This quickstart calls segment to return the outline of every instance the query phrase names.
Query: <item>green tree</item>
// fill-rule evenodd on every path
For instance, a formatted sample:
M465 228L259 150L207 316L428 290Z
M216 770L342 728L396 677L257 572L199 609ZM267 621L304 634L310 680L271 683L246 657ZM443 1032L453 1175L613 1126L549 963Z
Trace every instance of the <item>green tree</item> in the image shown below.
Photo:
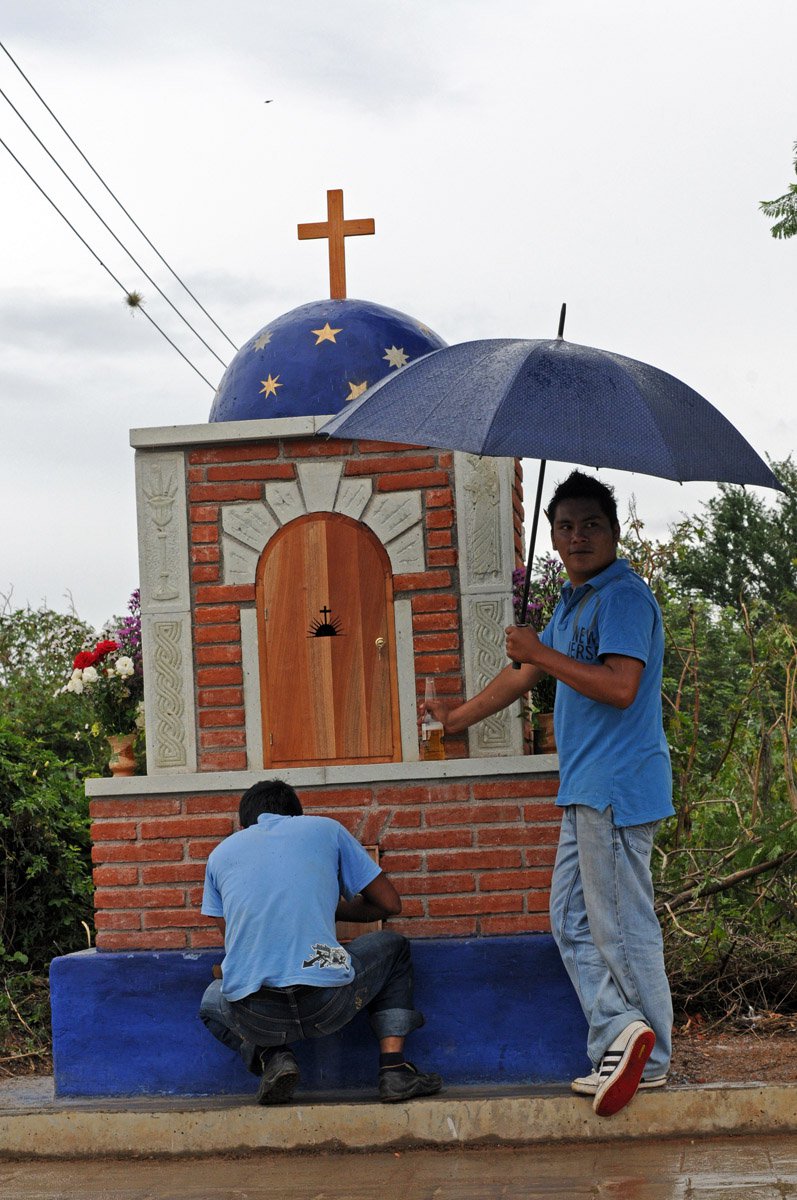
M622 549L655 592L661 606L666 637L663 697L665 725L673 763L675 820L667 822L657 843L658 910L662 919L669 976L677 1009L746 1018L750 1009L793 1011L797 1000L797 982L793 967L797 946L794 897L797 886L797 628L787 615L790 592L772 583L777 608L763 598L750 599L749 579L736 603L722 606L716 600L722 530L752 512L776 539L779 529L794 528L794 470L789 462L775 472L790 489L772 511L719 503L723 521L690 519L681 523L665 543L651 542L634 512ZM690 555L695 559L688 587L683 586L683 567ZM713 557L702 559L700 535L706 536ZM749 548L741 531L734 548L746 554ZM767 590L763 571L755 577L759 593ZM714 593L705 597L700 584Z
M0 714L6 719L7 728L65 761L76 763L83 773L100 773L107 754L106 746L93 731L95 716L88 698L62 695L61 691L71 675L73 658L78 650L96 636L91 627L74 614L63 614L44 607L34 610L29 607L13 609L7 598L0 614Z
M772 201L763 201L759 203L760 209L767 218L776 221L771 230L772 236L779 239L791 238L797 234L797 184L790 184L786 193ZM794 166L797 174L797 141L793 147L795 153Z
M784 611L793 621L797 615L797 467L789 456L784 462L772 462L772 469L784 487L773 505L741 486L720 484L719 494L701 506L703 512L687 518L674 527L669 572L672 583L687 594L702 595L719 607L732 607L738 611L741 599L762 600L775 610Z
M86 945L86 934L80 922L90 921L92 892L88 804L75 764L60 760L39 741L24 737L11 728L8 719L0 715L0 959L41 969L54 957Z

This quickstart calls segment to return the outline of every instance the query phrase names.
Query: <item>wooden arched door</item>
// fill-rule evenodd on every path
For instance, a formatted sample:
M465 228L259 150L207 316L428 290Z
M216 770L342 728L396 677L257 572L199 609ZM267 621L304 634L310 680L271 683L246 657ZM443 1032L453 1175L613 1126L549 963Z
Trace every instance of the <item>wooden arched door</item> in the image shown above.
M264 764L271 767L337 763L398 761L401 756L391 565L385 549L369 528L341 514L325 512L304 515L283 526L267 544L258 563L256 588Z

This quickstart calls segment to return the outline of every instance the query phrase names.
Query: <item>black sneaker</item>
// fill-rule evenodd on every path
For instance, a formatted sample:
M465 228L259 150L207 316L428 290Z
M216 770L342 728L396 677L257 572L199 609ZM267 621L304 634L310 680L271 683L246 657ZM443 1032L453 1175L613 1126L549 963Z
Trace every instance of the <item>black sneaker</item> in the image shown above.
M256 1098L257 1103L261 1105L275 1104L290 1101L300 1077L299 1068L293 1053L290 1049L278 1048L270 1051L264 1051L261 1056L263 1069Z
M402 1066L382 1068L379 1074L379 1095L382 1102L391 1103L409 1100L413 1098L432 1095L441 1090L443 1083L441 1076L434 1073L421 1073L412 1063L406 1062Z

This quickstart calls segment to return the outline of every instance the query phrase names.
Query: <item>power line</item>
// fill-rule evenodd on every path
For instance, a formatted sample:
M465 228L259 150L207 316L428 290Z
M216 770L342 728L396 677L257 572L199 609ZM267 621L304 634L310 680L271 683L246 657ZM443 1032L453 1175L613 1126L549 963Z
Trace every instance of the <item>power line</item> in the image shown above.
M65 222L99 264L122 290L126 297L130 297L131 293L112 272L82 236L61 210L13 152L4 140L0 136L0 143L8 152L20 168ZM144 309L138 305L139 310L165 339L212 390L216 390L214 386Z
M55 114L2 42L0 40L0 47L6 55L92 172L125 215L144 239L163 264L180 285L237 353L238 348L210 314L158 250L92 164L68 132Z
M48 156L112 237L177 315L205 347L225 369L227 365L180 311L115 233L29 124L4 91L0 87L0 95L5 100Z

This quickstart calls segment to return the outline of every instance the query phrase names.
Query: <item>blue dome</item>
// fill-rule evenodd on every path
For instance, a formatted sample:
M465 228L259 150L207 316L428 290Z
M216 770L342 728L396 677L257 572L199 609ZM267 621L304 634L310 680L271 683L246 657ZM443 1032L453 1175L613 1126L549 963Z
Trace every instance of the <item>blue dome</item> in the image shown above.
M210 422L334 414L390 372L447 344L425 325L402 313L371 302L353 299L335 300L329 299L307 303L275 319L253 336L234 357L219 383L209 417Z

